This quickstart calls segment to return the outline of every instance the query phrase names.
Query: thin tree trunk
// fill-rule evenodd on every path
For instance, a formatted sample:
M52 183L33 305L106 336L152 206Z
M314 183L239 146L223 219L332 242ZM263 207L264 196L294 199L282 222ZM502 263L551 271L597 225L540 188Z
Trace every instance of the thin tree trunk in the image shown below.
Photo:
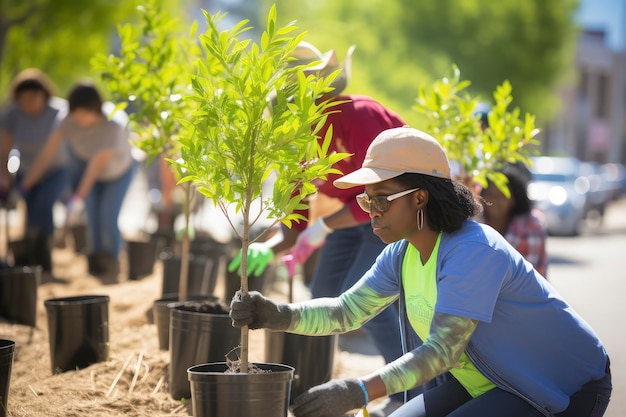
M245 206L242 211L243 215L243 229L242 250L241 273L241 292L242 296L248 293L247 259L248 255L248 249L250 241L250 221L249 217L251 202L251 193L249 190L245 200ZM249 326L241 326L241 354L240 373L247 373L249 366Z
M189 232L190 220L191 189L191 183L188 182L183 185L185 193L183 206L184 220L184 229L182 237L181 262L179 280L179 301L187 301L188 296L187 292L188 286L189 264L190 240Z

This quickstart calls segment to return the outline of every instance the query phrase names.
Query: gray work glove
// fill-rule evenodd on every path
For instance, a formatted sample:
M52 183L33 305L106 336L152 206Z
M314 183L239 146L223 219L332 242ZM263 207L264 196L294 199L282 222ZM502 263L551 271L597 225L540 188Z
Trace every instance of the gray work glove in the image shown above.
M341 417L347 412L354 409L359 409L365 406L365 395L357 379L353 378L347 379L336 379L314 387L294 399L292 406L293 414L297 417Z
M272 301L258 292L252 291L242 297L241 291L237 291L231 302L230 318L234 327L240 327L248 325L250 329L257 329L264 328L281 331L286 330L290 325L292 316L292 312L288 305L284 304L277 304Z

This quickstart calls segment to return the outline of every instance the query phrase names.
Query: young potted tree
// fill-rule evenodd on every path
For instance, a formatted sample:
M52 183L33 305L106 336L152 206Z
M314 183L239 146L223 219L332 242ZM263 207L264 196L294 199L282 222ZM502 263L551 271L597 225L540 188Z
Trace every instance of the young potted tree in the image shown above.
M93 68L97 71L119 108L127 108L132 130L139 135L135 145L146 154L148 163L162 164L164 158L176 160L180 155L178 139L186 127L179 121L189 118L195 103L182 99L190 91L189 74L193 73L197 60L201 52L197 42L196 23L188 30L168 12L159 8L153 0L139 7L140 19L136 24L125 24L118 27L120 50L118 55L97 54L92 61ZM217 260L202 256L193 257L190 253L190 207L193 199L197 194L191 182L180 185L183 192L183 210L185 226L180 237L182 241L180 256L172 253L163 257L163 271L162 298L155 301L154 305L160 348L167 349L169 336L169 304L176 301L186 301L190 298L199 299L209 299L215 287L216 281ZM150 250L148 262L155 262L154 242L142 242ZM183 175L178 166L166 163L178 179ZM134 242L128 242L128 251L142 244ZM135 261L129 254L129 263Z
M539 143L535 137L539 131L535 126L535 116L528 113L522 116L519 108L508 109L513 101L511 84L506 80L493 91L493 106L488 106L477 97L470 94L467 90L471 83L461 79L459 67L453 66L451 77L445 77L429 86L420 88L415 108L425 119L426 124L425 129L435 137L446 151L449 160L459 165L457 176L471 186L485 187L489 178L506 196L510 196L506 178L499 170L506 163L516 163L531 164L530 157L537 150L535 146Z
M190 98L198 107L188 125L191 135L180 138L182 158L178 166L187 173L180 181L196 183L200 193L212 201L222 211L241 241L241 291L244 295L248 289L247 250L253 240L249 232L263 217L288 225L303 218L292 211L302 206L302 200L316 190L313 181L336 171L331 166L347 154L327 154L331 136L317 137L331 105L317 100L329 87L337 72L328 77L304 76L304 66L294 67L289 65L290 55L304 36L292 25L277 28L276 23L276 10L273 6L269 12L266 29L261 33L259 45L241 37L249 28L246 20L225 31L217 29L223 14L206 15L208 30L200 39L208 58L200 66L199 74L192 79L193 93ZM289 386L293 368L280 365L248 362L248 329L244 327L241 331L241 353L237 366L224 362L198 365L189 369L194 416L241 415L286 416L289 397ZM262 186L272 175L274 183L270 193L265 194ZM242 229L236 225L234 214L242 216Z

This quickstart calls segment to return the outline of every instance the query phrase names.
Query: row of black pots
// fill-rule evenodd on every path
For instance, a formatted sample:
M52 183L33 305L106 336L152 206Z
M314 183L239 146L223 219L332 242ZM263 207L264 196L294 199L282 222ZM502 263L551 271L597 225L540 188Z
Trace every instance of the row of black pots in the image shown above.
M220 304L217 299L209 294L199 294L198 283L206 279L193 274L190 264L188 299L184 302L177 300L179 261L170 270L166 265L167 259L164 263L163 288L163 297L154 303L154 316L158 331L160 349L170 349L169 384L170 395L175 399L191 398L194 416L246 415L251 416L286 416L290 397L294 398L311 387L331 380L337 336L307 336L274 332L266 332L266 362L253 364L260 369L272 370L268 373L242 374L235 372L227 372L226 356L238 345L240 338L240 329L233 328L227 313L217 314L198 311L208 304ZM217 249L210 243L203 247L198 241L193 253L199 253L213 261L210 287L214 289L219 269L224 273L224 292L219 298L225 307L240 287L240 278L237 272L224 271L228 254L226 250ZM249 290L263 292L267 274L249 278Z
M336 339L324 337L310 337L277 333L268 336L267 364L255 364L257 368L273 371L269 373L251 374L225 373L224 357L238 344L239 330L232 327L227 314L213 314L195 310L187 303L176 303L166 306L170 315L169 328L171 358L170 371L170 393L173 398L192 398L194 415L203 416L241 415L286 416L290 396L294 397L308 388L328 380L332 372L332 360ZM50 339L51 368L53 373L82 368L107 359L109 343L108 336L108 296L80 296L45 301ZM215 286L215 272L210 262L204 262L204 269L198 274L200 283L193 291L212 292ZM229 274L224 298L229 300L240 285L237 274ZM251 289L262 290L264 277L251 279ZM176 276L181 261L172 256L172 275ZM217 298L204 294L190 297L215 302ZM304 369L316 355L313 371ZM176 302L177 294L164 297ZM30 318L27 324L34 325L34 318ZM299 371L294 378L294 368ZM328 346L324 350L319 343ZM28 292L36 295L36 290ZM319 352L329 352L325 356Z
M170 394L174 399L191 398L193 413L195 417L248 416L286 417L290 400L314 386L331 380L334 355L337 343L337 336L308 336L266 331L266 353L265 362L252 364L258 371L245 374L230 371L231 365L223 361L239 340L239 330L232 327L228 314L213 314L195 311L202 303L191 303L175 305L171 310L170 345Z
M180 303L171 307L169 386L170 395L175 399L191 398L193 415L197 417L246 416L257 417L286 417L288 409L294 375L294 368L288 365L267 363L253 363L254 372L242 373L232 369L233 364L226 363L226 358L240 340L240 330L231 325L227 307L217 301Z
M170 275L173 271L177 274L180 268L180 243L175 241L173 235L161 232L152 234L150 239L126 241L126 249L128 264L128 279L133 280L140 279L153 273L154 264L157 259L170 260L164 263L165 275ZM219 269L229 248L228 245L221 244L209 238L198 238L190 241L190 258L197 260L190 265L191 274L208 274L213 276L217 275ZM178 291L177 281L172 280L164 280L164 286L162 294L166 294ZM212 292L213 288L190 288L194 292L198 291L203 294ZM212 263L206 270L202 262L205 258L211 260Z
M328 381L332 376L334 354L337 344L337 336L309 336L266 331L265 363L255 365L262 369L266 365L280 373L279 368L289 375L288 385L284 375L275 375L280 380L275 382L242 379L237 373L226 373L224 381L220 375L225 371L223 362L239 341L240 333L231 323L226 311L219 314L202 311L207 304L214 305L219 302L206 300L171 303L167 306L170 313L169 346L170 351L169 390L173 399L191 398L195 416L249 415L254 416L286 416L289 399L294 398L314 386ZM286 398L278 413L268 411L281 404L276 395ZM261 398L266 401L273 397L271 403L259 409ZM250 391L244 397L242 390ZM272 397L271 390L278 390ZM247 401L257 401L253 403L246 405Z
M224 292L221 297L213 296L220 270L225 268L225 258L221 255L216 255L212 258L192 256L190 258L187 291L188 295L186 301L207 301L221 299L225 304L229 304L236 291L240 288L240 279L236 272L225 272ZM176 303L181 301L178 294L180 262L180 258L168 255L163 260L162 298L155 300L153 307L153 315L157 330L160 350L169 350L169 312ZM262 292L265 281L265 274L258 277L252 277L249 282L250 290Z
M108 356L108 296L80 296L76 297L49 299L44 302L47 316L52 373L55 373L88 366L89 364L105 360ZM13 323L36 327L37 307L37 288L40 281L41 267L18 267L0 270L0 316Z
M107 360L109 351L108 305L109 300L108 296L95 295L48 299L44 302L48 321L49 344L52 374L83 368L95 363ZM0 417L7 417L9 387L15 347L15 341L0 339Z

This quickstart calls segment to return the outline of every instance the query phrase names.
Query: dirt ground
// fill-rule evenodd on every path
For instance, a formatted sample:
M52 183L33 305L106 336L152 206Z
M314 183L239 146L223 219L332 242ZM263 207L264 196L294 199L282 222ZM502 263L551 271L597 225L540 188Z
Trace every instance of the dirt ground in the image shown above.
M104 284L98 279L88 274L85 255L74 253L73 247L53 250L54 278L41 283L38 290L37 328L7 323L0 318L0 338L14 340L16 344L8 401L8 416L12 417L131 416L191 416L191 401L173 401L168 392L168 376L169 352L159 350L156 325L152 322L152 309L154 300L161 298L162 267L160 260L156 262L153 274L138 280L127 280L124 261L117 283ZM108 360L95 364L83 369L53 375L51 371L46 314L43 302L47 299L77 295L106 295L110 296L109 311L109 331L110 347ZM335 376L361 375L368 371L368 361L364 362L361 357L368 358L370 364L375 364L378 357L338 351L335 356ZM264 358L264 331L252 331L250 338L250 360L263 362ZM286 282L278 282L269 293L276 299L286 298ZM215 295L220 296L223 292L223 276L219 276Z

